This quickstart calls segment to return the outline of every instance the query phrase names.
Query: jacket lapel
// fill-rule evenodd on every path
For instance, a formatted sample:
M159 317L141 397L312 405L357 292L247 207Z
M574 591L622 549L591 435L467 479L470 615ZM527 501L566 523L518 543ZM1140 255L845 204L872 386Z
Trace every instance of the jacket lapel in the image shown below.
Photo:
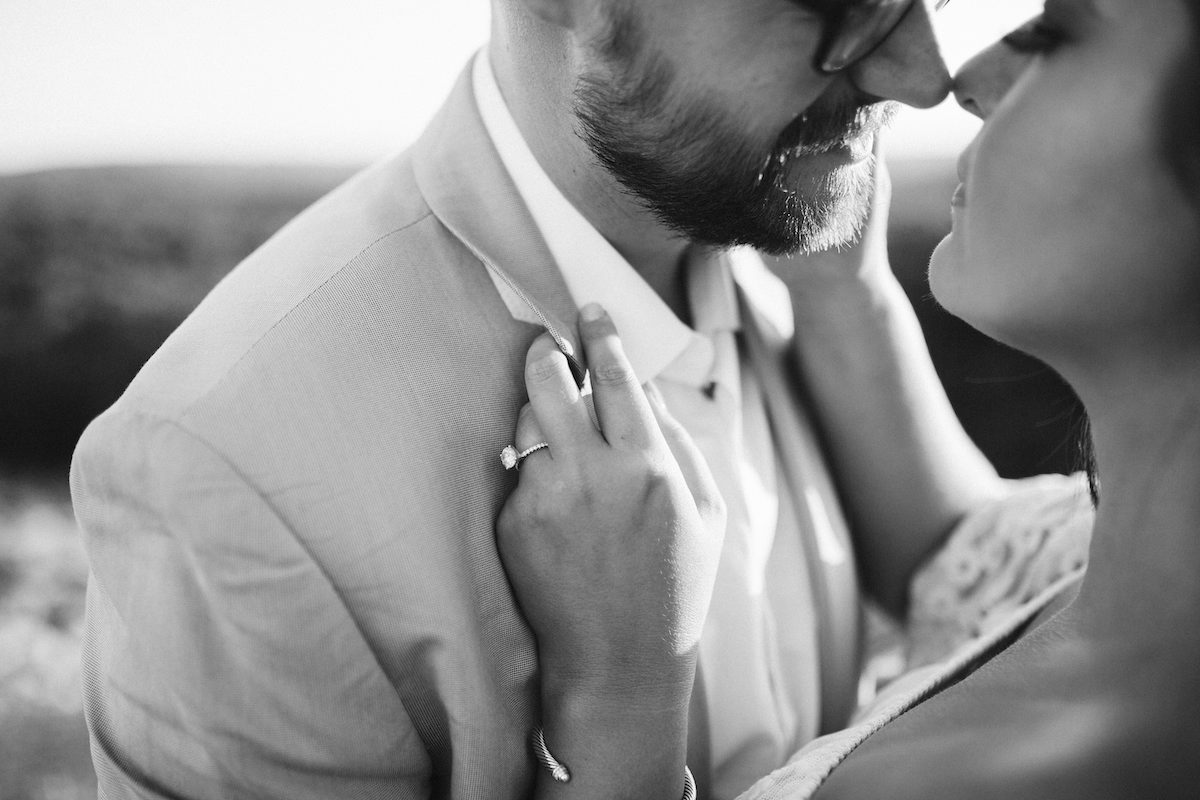
M578 383L583 381L583 367L575 329L578 313L560 271L492 143L478 111L468 63L448 99L413 148L415 174L419 188L436 217L483 263L514 319L546 328L572 363Z

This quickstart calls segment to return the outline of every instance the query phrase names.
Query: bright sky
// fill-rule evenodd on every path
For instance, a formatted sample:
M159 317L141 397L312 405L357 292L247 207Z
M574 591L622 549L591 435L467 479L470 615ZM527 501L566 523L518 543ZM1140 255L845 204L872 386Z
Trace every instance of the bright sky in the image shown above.
M439 104L469 55L487 38L489 0L0 0L0 172L18 172L57 166L174 161L368 162L412 142ZM1041 8L1038 0L956 0L938 15L946 54L952 66ZM935 111L903 114L892 137L893 152L944 156L959 151L978 126L949 102Z

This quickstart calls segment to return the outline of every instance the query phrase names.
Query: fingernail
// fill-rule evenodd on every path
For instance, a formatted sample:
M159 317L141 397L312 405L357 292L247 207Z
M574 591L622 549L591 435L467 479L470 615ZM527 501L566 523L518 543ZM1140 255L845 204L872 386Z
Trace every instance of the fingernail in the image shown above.
M580 314L582 319L587 322L594 322L603 319L606 313L603 307L596 303L588 303L581 309Z

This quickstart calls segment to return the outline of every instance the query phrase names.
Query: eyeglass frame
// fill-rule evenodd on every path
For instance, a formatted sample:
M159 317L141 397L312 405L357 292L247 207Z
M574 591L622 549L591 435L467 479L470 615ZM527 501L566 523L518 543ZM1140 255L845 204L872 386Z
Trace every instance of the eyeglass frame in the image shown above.
M841 71L868 56L884 42L899 26L915 4L924 0L861 0L857 2L839 4L833 7L817 9L824 15L824 30L813 61L814 67L819 73L830 75ZM938 12L948 4L951 0L937 0L933 9ZM833 59L835 46L840 50L839 58ZM856 16L860 18L855 22L848 22ZM850 38L850 34L857 34L858 39ZM887 15L895 15L890 20Z

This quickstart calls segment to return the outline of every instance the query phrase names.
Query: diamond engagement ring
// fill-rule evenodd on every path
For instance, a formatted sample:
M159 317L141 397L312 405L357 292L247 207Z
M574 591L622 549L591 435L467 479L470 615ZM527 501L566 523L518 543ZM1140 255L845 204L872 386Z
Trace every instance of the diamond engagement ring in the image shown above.
M518 469L522 461L531 454L542 449L548 449L550 445L546 442L541 442L530 447L522 451L518 451L514 445L509 445L503 448L500 455L501 461L506 470L514 469Z

